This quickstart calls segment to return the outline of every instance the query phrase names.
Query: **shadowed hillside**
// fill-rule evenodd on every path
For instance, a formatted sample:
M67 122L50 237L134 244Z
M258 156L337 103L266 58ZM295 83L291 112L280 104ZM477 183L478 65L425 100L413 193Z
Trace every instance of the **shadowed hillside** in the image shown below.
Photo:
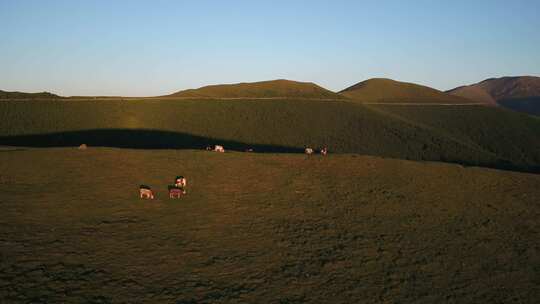
M227 150L238 151L245 151L250 148L253 152L274 153L299 153L305 151L301 148L288 147L275 145L253 144L244 143L230 140L211 138L176 132L139 129L96 129L94 130L89 130L58 132L53 133L0 137L0 145L35 147L69 147L78 146L83 143L92 147L108 147L142 149L204 149L207 147L211 147L217 144L225 146Z
M464 98L458 97L424 86L416 84L396 81L391 79L373 78L356 84L340 92L340 94L354 100L365 102L374 103L380 102L383 103L440 103L457 104L472 103L472 101Z
M476 106L447 107L441 106L369 106L348 102L332 102L308 100L232 100L225 102L213 100L152 100L110 101L70 101L14 102L0 103L0 145L56 146L77 145L88 142L100 146L162 148L199 148L222 141L242 149L246 146L260 146L263 152L269 147L279 147L298 151L307 146L318 148L328 146L331 153L357 153L406 159L442 161L528 171L538 171L540 163L540 120L531 117L492 107Z
M512 110L529 114L533 115L540 116L540 96L536 97L530 97L518 98L506 99L498 101L498 104L504 107Z
M287 80L273 80L260 82L231 84L206 86L198 89L191 89L178 92L167 96L168 97L197 98L290 98L323 99L342 99L343 97L335 93L321 87L313 83L300 82Z
M448 93L478 101L484 101L498 104L502 106L513 110L535 115L540 115L540 77L525 76L519 77L512 77L492 78L473 85L459 87L449 91Z
M54 99L61 98L60 96L47 92L32 93L18 92L12 92L4 91L0 90L0 100L3 99L14 99L12 100L21 99L25 100L42 99Z

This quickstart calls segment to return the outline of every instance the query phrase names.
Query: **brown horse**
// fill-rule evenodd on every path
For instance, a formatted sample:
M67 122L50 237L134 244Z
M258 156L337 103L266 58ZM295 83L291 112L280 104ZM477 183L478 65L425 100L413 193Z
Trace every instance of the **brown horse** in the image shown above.
M140 198L143 199L143 198L150 199L154 200L154 194L152 190L148 189L141 188L140 191Z
M180 198L181 196L186 194L186 190L185 189L176 187L171 187L170 185L169 190L169 197L172 199L176 198Z

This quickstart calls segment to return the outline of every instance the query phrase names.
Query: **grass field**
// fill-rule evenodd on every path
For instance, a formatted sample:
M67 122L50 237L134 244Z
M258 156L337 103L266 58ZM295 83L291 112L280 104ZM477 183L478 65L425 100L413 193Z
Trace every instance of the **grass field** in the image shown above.
M356 153L405 159L441 161L533 172L540 172L540 119L492 107L474 106L367 106L351 102L303 100L156 100L41 101L31 102L0 102L0 144L26 146L77 146L84 143L94 146L145 148L184 148L199 149L211 144L221 143L230 149L243 150L250 147L260 152L279 151L301 151L305 146L316 147L327 146L332 153Z
M539 298L540 176L536 175L437 163L406 161L348 154L310 157L297 154L218 153L183 150L134 150L90 147L87 151L68 148L27 149L7 148L0 150L0 303L516 303L536 303ZM188 177L188 196L174 202L166 198L166 187L179 174ZM138 184L151 185L158 192L156 201L138 200Z

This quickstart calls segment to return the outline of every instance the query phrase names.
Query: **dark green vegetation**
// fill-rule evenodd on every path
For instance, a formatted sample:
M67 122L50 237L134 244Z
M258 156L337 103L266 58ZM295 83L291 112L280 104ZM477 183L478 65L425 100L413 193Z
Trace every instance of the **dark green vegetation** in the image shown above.
M83 151L73 148L51 149L16 149L0 151L0 302L5 303L536 303L539 298L540 256L540 175L351 155L330 155L326 157L283 154L216 153L200 151L106 149L91 147ZM177 202L166 198L166 187L180 173L188 178L188 195ZM157 190L157 199L151 202L138 200L138 187L143 182Z
M191 89L178 92L167 96L167 97L196 98L289 98L312 99L344 99L340 95L323 88L313 83L300 82L280 79L280 80L267 81L248 83L244 83L224 85L215 85L207 86L197 89Z
M504 107L512 110L529 114L533 115L540 116L540 96L536 97L532 97L518 98L503 100L498 101L498 104Z
M501 105L506 108L534 115L540 115L540 77L524 76L519 77L512 77L492 78L473 85L459 87L449 91L448 93L478 101Z
M60 96L47 92L34 93L16 92L9 92L0 90L0 100L31 100L52 99L56 99L61 98Z
M517 167L527 167L527 164L537 167L535 172L539 172L540 156L540 146L540 119L498 108L478 106L472 107L413 107L380 105L372 108L412 124L421 124L421 126L431 130L442 137L452 138L472 149L476 147L505 160L509 164L517 165Z
M253 147L258 152L281 151L300 151L304 146L316 147L328 146L332 153L357 153L406 159L442 161L526 171L539 172L540 162L540 119L492 107L474 106L367 106L350 102L286 100L263 101L259 100L133 100L129 101L77 101L4 102L0 104L0 145L39 146L77 146L84 143L94 146L145 148L201 148L213 144L224 144L226 149L242 150Z
M471 100L457 96L447 94L432 88L416 84L396 81L389 79L376 78L364 81L350 87L340 92L340 94L356 101L372 103L432 103L455 104L461 104L474 103Z

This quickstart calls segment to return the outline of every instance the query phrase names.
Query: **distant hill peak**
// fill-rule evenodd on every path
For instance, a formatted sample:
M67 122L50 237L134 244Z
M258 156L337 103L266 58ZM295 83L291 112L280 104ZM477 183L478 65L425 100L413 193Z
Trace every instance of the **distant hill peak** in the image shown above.
M467 99L450 95L435 89L425 86L413 83L397 81L392 79L384 78L373 78L358 83L343 90L339 93L348 98L364 102L385 103L447 103L451 104L462 103L472 103Z
M255 82L245 82L233 84L223 84L206 86L196 89L190 89L177 92L166 96L169 97L192 98L214 98L218 99L223 98L291 98L314 99L342 99L343 97L338 94L323 88L311 82L301 82L284 79Z
M530 76L505 76L507 77L493 78L486 79L478 83L470 85L458 87L447 92L456 95L465 96L469 98L474 98L478 99L478 94L482 94L485 96L489 96L494 102L498 102L504 100L523 98L536 97L540 97L540 77Z
M488 101L494 104L525 113L536 115L540 115L540 77L530 76L507 76L498 78L489 78L475 84L458 87L447 92L451 94L464 97L478 101Z

